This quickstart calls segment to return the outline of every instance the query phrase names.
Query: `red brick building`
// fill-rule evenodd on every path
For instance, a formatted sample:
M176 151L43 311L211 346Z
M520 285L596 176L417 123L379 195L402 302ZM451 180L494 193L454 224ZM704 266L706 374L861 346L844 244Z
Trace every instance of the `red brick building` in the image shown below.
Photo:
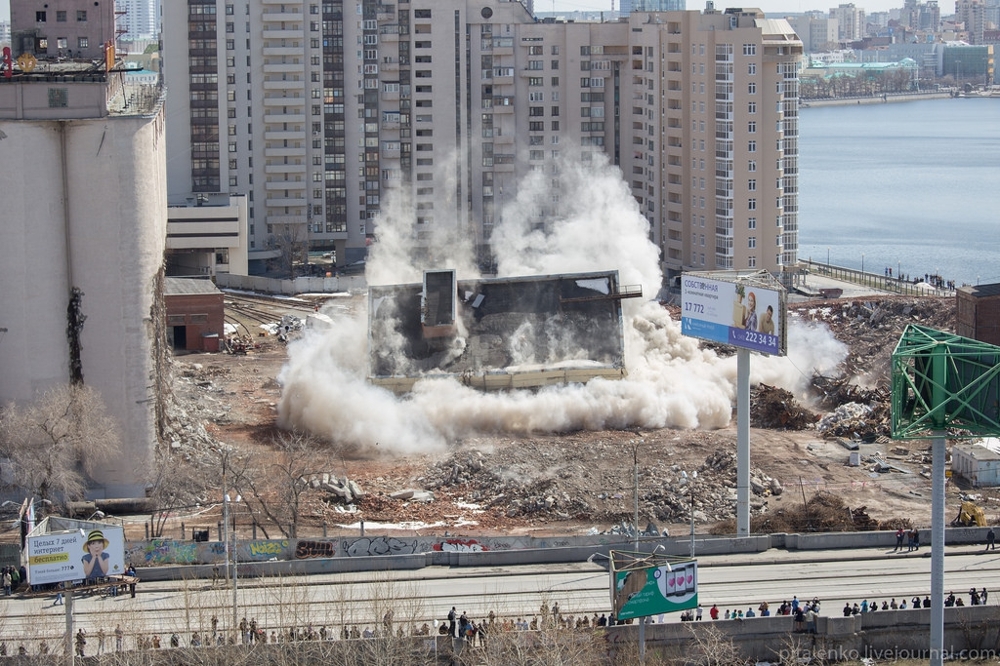
M168 341L173 349L178 350L218 352L224 335L224 295L209 279L195 279L166 277L164 287L164 295L167 317L167 329Z
M956 334L970 338L990 344L1000 346L1000 282L986 285L968 285L956 289Z

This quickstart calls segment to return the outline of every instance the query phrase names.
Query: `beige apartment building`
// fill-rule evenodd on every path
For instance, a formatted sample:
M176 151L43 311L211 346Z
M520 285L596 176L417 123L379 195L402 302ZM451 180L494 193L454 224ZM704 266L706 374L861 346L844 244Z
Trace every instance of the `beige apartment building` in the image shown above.
M449 230L475 239L481 265L491 265L490 238L523 178L533 171L552 171L563 155L604 153L621 171L651 225L651 237L661 249L664 269L762 268L777 271L797 259L797 65L803 47L786 20L770 20L754 9L632 13L627 20L603 23L537 21L525 2L490 0L422 0L387 4L370 1L191 0L164 4L164 69L167 79L168 187L174 199L205 191L247 194L250 272L263 272L289 242L336 253L338 266L361 259L376 231L376 217L396 200L411 218L413 248L433 253L438 231ZM560 206L557 190L537 224Z

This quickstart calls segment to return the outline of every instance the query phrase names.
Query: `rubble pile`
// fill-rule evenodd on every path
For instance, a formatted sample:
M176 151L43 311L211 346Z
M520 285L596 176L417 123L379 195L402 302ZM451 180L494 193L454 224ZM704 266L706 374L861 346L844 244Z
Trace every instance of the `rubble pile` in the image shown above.
M827 438L844 438L869 442L874 441L880 437L890 436L891 426L890 405L885 401L873 405L869 405L852 402L841 405L820 419L816 427L817 431Z
M880 296L827 302L821 306L814 302L791 307L794 316L826 323L837 339L849 344L849 353L842 369L847 377L865 377L871 384L887 386L891 368L891 353L907 324L916 324L946 331L954 330L955 298L935 297Z
M878 529L878 523L867 514L867 506L851 510L839 496L826 492L819 492L812 496L804 506L800 504L794 506L788 505L765 515L751 518L751 532L814 532L865 531Z
M810 411L800 406L791 393L783 389L761 383L751 388L750 401L750 423L752 427L785 430L803 430L813 425L819 417Z
M499 510L509 518L535 518L547 520L632 521L634 510L632 464L623 464L620 455L612 469L599 470L567 469L577 465L570 463L551 469L525 461L521 464L496 464L496 453L489 457L480 450L462 449L431 468L421 480L426 489L432 491L448 489L451 494L481 503L484 508ZM639 481L639 511L644 520L653 519L663 522L686 522L693 516L696 523L711 523L733 517L735 507L737 461L734 453L719 448L695 469L685 470L657 459L643 458ZM767 510L766 498L782 493L781 482L753 466L751 470L752 512L760 513ZM580 477L593 480L582 484L576 482Z

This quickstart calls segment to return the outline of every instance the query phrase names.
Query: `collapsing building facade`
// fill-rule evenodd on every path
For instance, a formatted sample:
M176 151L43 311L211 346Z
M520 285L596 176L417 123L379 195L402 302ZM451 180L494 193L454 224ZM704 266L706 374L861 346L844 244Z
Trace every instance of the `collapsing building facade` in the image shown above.
M622 299L641 296L641 287L620 287L617 271L510 278L488 278L458 281L453 270L425 271L422 283L369 287L369 375L372 382L398 392L408 391L419 378L452 377L469 386L484 389L526 388L574 382L585 382L596 377L615 379L625 376Z

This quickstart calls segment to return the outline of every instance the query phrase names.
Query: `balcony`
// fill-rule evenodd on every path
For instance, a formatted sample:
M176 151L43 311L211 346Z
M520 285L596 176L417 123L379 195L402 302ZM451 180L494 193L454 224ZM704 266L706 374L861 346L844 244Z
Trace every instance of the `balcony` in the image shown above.
M263 119L265 124L299 123L304 123L306 120L306 116L300 113L298 114L265 114Z
M303 80L296 81L290 80L281 80L277 81L263 81L263 88L266 90L304 90L305 86L305 81Z
M264 153L265 157L304 157L306 154L306 149L303 145L302 147L285 147L265 148Z
M299 198L270 197L266 199L265 205L268 207L277 207L281 208L288 207L298 207L305 208L307 204L307 201L305 197Z
M265 141L288 140L304 140L306 136L305 131L265 131L264 136Z
M267 11L263 12L261 17L263 22L267 23L274 22L303 22L304 17L301 12L289 11L286 7L285 11Z
M300 74L304 73L305 66L301 63L278 63L276 64L263 64L263 71L266 73L296 73Z
M305 164L278 164L274 165L266 165L264 169L265 173L266 174L299 173L304 174L307 168Z
M300 95L284 97L284 96L265 97L262 104L266 107L274 107L278 106L283 107L291 107L298 108L306 106L306 98Z
M298 191L306 189L308 182L304 180L295 181L283 180L277 180L273 181L265 182L265 189L270 192L275 191L293 190Z
M304 32L301 28L295 29L270 29L266 28L262 30L262 38L266 40L295 39L303 39Z
M275 57L286 56L302 56L305 52L305 47L304 46L284 47L266 47L262 49L263 55L266 57L277 56Z
M274 225L288 225L286 226L303 225L308 221L305 215L269 215L267 218L267 223Z

